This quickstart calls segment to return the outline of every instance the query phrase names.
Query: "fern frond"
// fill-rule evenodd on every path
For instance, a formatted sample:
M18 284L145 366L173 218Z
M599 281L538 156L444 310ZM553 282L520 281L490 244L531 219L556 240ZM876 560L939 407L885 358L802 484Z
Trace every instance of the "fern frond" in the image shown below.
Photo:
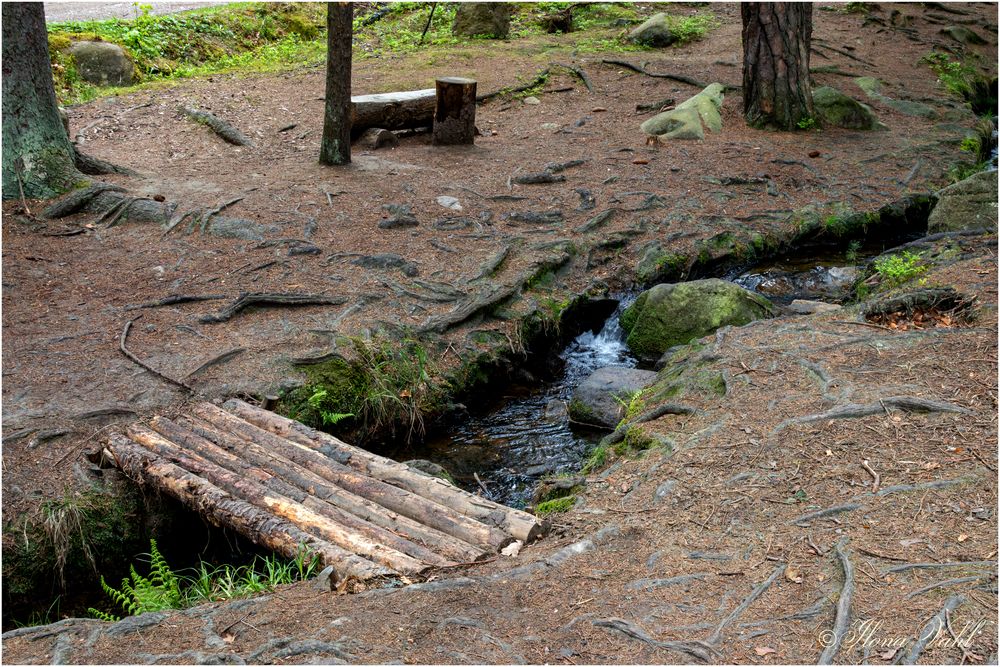
M100 620L111 622L117 622L121 620L121 618L105 612L96 609L91 607L92 608L88 608L88 612L94 617Z

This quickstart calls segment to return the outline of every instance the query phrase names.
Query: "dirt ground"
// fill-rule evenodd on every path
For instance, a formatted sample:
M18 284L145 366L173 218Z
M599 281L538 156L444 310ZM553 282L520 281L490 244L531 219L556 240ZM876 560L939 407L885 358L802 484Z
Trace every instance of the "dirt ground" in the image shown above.
M578 293L599 282L623 288L649 241L689 254L698 242L738 226L776 234L780 223L760 213L836 204L863 211L939 186L973 117L943 92L920 57L947 39L921 5L892 5L911 19L912 35L861 22L863 15L816 11L814 65L883 79L887 96L931 104L935 119L907 116L875 100L871 104L888 130L771 134L743 126L738 92L726 95L723 131L696 142L647 147L635 105L698 92L692 87L602 64L600 56L573 57L572 36L452 49L434 56L359 60L354 67L354 93L425 88L439 75L474 75L482 93L519 83L554 60L584 68L595 91L565 74L550 78L539 105L503 98L479 107L475 148L437 148L424 136L407 137L393 151L356 152L350 168L324 168L315 163L322 122L323 71L316 68L250 78L220 76L98 101L69 110L71 130L87 153L130 167L141 176L107 178L145 196L161 195L183 208L208 207L242 196L225 214L260 224L262 238L250 241L129 224L64 237L50 234L94 222L85 215L40 227L20 222L7 202L3 230L3 513L5 522L81 484L82 454L112 428L147 415L181 410L185 395L129 362L117 349L123 325L141 311L128 340L131 349L160 371L179 379L226 350L245 351L188 379L204 397L271 393L295 374L288 359L328 351L331 332L358 333L386 322L416 327L452 306L416 299L398 288L406 280L398 271L355 267L352 254L398 253L416 264L421 279L464 287L500 249L512 248L496 280L514 280L561 238L591 249L617 231L627 242L603 254L580 252L558 276L559 288ZM974 662L996 654L996 344L996 236L971 242L961 260L927 277L979 297L981 317L970 326L898 332L850 323L855 313L769 321L729 332L717 341L713 364L738 378L728 395L692 417L667 416L651 426L683 440L675 454L623 461L590 479L582 506L558 518L553 534L513 558L441 573L428 584L340 597L306 582L261 598L128 621L118 632L85 620L4 640L4 662L302 662L513 663L815 662L840 604L850 603L852 618L877 621L876 641L915 637L954 593L964 596L948 618L956 635L969 623L978 633L968 643L940 640L923 651L921 662ZM707 81L740 82L738 6L711 5L723 24L706 39L675 50L606 56ZM219 324L198 323L223 300L136 311L127 307L176 294L236 295L243 291L306 292L349 298L345 306L261 309ZM860 419L778 425L844 402L869 403L900 394L946 401L968 412L919 414L889 410ZM254 147L234 148L176 111L190 103L225 118L253 138ZM888 664L903 654L884 644L845 640L835 661ZM665 202L660 209L620 214L586 235L573 230L607 207L633 208L652 193ZM510 177L579 158L562 183L511 186ZM410 205L419 226L381 230L385 204ZM962 5L962 19L995 24L995 5ZM768 177L777 188L773 196L760 185L723 186L707 179ZM513 212L557 212L563 221L539 226L516 221ZM826 73L814 79L863 98L850 77ZM25 429L67 430L48 442L6 436ZM795 524L796 517L846 503L860 507ZM466 327L445 335L460 350L474 347ZM577 210L583 187L597 199L594 211ZM435 201L441 194L458 198L462 212L449 211ZM980 53L996 61L995 31ZM848 593L838 543L852 567ZM477 326L503 330L509 323L487 319ZM932 565L890 573L891 568L917 562ZM319 254L289 254L304 243Z

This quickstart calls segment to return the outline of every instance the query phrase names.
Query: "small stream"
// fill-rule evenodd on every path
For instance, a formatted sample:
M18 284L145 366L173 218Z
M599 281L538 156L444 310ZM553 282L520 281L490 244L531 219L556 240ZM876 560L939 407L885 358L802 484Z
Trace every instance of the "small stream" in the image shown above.
M562 369L551 382L532 387L512 386L487 409L478 411L451 430L430 440L419 455L443 466L460 486L471 491L482 491L492 500L517 507L529 505L535 485L542 477L556 473L577 471L590 450L607 432L570 424L565 409L577 385L598 368L609 366L637 367L637 360L628 353L618 321L621 312L637 295L619 296L619 306L598 331L586 331L570 342L561 353ZM859 264L885 250L885 243L872 243L849 252L823 252L775 261L724 277L750 290L760 293L779 305L786 305L797 298L835 302L843 300L859 272Z

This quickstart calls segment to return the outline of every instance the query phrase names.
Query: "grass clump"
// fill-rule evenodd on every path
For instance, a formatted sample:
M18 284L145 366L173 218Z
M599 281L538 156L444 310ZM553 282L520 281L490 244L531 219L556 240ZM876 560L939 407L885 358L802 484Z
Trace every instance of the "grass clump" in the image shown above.
M537 505L535 509L535 514L540 517L555 513L563 513L568 511L574 507L577 499L575 495L569 495L563 497L545 501Z
M924 56L921 61L927 64L937 75L939 83L950 93L963 99L978 116L991 116L997 114L997 76L990 77L983 74L978 59L974 56L968 56L960 60L952 60L947 54L935 51Z
M897 287L926 272L928 268L924 261L921 253L913 253L909 251L905 251L899 254L890 255L876 259L873 266L875 273L880 277L880 284L887 288Z
M599 445L591 451L581 469L581 473L586 474L590 474L604 467L608 460L609 456L609 448L604 445Z

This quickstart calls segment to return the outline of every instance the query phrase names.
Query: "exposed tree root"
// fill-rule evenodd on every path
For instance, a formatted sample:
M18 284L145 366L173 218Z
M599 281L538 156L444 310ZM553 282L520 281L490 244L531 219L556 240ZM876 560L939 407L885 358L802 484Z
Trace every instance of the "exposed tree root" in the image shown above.
M550 74L551 68L547 68L542 70L530 81L520 86L509 88L505 88L489 93L478 95L476 99L477 104L485 102L497 97L519 93L532 89L544 83Z
M909 563L890 567L879 573L884 576L888 574L903 572L915 569L933 569L973 567L991 566L995 568L997 565L996 561L971 561L963 562L954 562L936 563L932 562L920 563Z
M245 348L241 347L237 347L220 354L208 360L186 375L185 379L189 378L197 374L211 366L228 360L245 351Z
M262 293L244 293L232 303L215 314L204 315L198 319L202 323L216 323L228 321L247 307L265 305L290 306L313 305L341 305L348 300L344 297L334 297L312 294Z
M654 420L668 414L675 414L679 415L688 414L696 414L697 410L685 405L673 403L665 403L642 413L633 419L621 425L610 434L604 437L600 442L600 446L609 446L617 443L623 441L629 429L638 424Z
M227 298L223 295L173 295L154 301L138 304L126 306L124 310L130 310L160 307L184 303L211 300L217 300Z
M46 208L42 213L42 217L48 219L56 219L68 216L78 212L90 202L94 197L103 192L108 191L124 192L126 190L119 186L106 183L97 183L88 187L76 190Z
M656 640L652 637L641 627L621 618L609 618L592 621L594 626L605 628L619 632L630 638L635 639L654 647L677 652L703 662L709 662L713 660L716 652L712 647L698 640L677 642Z
M898 664L911 665L916 663L924 649L937 637L941 629L945 627L948 614L966 602L965 596L957 595L948 599L941 611L930 619L921 630L914 644Z
M817 664L824 665L832 664L851 625L851 608L854 592L854 569L844 549L847 539L843 538L835 545L835 551L839 559L844 576L844 580L838 600L836 614L833 628L828 636L829 641L825 643L825 647L820 656Z
M865 404L849 403L832 409L825 412L788 419L780 423L773 432L778 432L793 424L802 424L826 420L859 418L885 412L892 408L908 412L947 412L965 414L973 414L968 409L953 404L911 396L893 396L880 399L876 402Z
M141 315L128 321L124 327L120 337L119 349L125 356L138 365L163 380L180 387L191 393L195 393L195 389L183 382L170 377L156 370L141 360L127 349L126 345L128 334L133 323L142 316Z
M656 73L650 72L643 67L626 61L613 59L602 59L600 63L615 66L619 66L650 77L667 79L690 85L699 88L706 88L709 84L700 80L682 75L666 73ZM727 92L742 90L742 86L728 84L724 84L724 88Z
M239 146L252 146L253 144L249 138L229 123L219 118L213 114L182 105L179 109L183 114L208 127L228 143Z
M973 576L956 578L934 583L920 588L911 592L905 596L905 599L909 599L933 590L978 581L986 577L980 575L978 576Z
M594 88L588 76L581 68L571 65L553 62L551 65L556 67L560 67L573 73L585 86L589 92L594 92Z
M899 295L883 299L868 304L863 308L863 313L866 318L890 315L894 313L903 312L910 318L915 311L934 309L967 317L976 302L975 297L968 297L959 293L954 288L928 288L915 290Z
M134 176L138 175L136 171L84 154L78 149L74 147L74 163L77 169L81 172L88 175L104 175L113 173Z
M784 573L786 567L785 563L777 566L770 576L765 581L760 584L728 615L722 620L712 633L704 642L717 652L717 648L721 642L727 627L734 622L765 592L769 589L774 582Z
M833 515L860 509L863 505L856 503L849 503L828 508L803 515L789 522L802 527L806 527L811 521Z

